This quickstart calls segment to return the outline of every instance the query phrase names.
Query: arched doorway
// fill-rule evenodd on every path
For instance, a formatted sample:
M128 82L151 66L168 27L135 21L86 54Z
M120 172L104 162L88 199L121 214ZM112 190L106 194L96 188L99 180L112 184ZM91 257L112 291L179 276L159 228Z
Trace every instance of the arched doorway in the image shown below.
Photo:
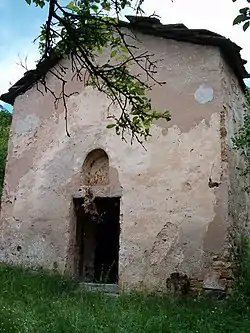
M81 180L81 185L88 189L83 197L75 198L74 201L76 216L76 241L77 271L76 273L78 278L86 282L109 283L118 283L118 277L119 242L120 228L120 197L105 196L91 197L92 189L97 186L105 188L109 185L109 160L107 155L102 149L96 149L88 154L84 162Z

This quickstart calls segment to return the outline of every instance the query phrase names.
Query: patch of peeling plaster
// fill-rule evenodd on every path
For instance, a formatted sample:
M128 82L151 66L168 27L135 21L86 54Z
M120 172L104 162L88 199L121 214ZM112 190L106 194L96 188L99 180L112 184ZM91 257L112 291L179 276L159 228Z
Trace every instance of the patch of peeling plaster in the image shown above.
M19 119L17 122L15 130L18 135L24 134L31 130L36 128L39 124L39 121L40 123L39 116L38 118L35 114L31 114L22 119Z
M199 87L196 91L194 95L196 101L201 104L205 104L212 101L214 97L214 92L212 87L208 85L203 84L199 86Z

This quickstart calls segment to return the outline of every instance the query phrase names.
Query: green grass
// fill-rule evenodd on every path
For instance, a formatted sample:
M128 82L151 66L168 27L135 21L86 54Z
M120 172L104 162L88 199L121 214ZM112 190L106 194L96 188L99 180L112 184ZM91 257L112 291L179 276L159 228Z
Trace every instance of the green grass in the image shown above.
M190 332L202 332L206 333L217 332L250 332L250 311L248 307L248 301L241 298L233 299L222 302L213 302L202 299L171 299L166 297L143 295L144 294L122 295L118 298L98 293L82 292L76 292L77 284L62 277L46 273L41 271L36 273L27 270L1 265L0 270L0 333L9 332L55 333L85 332L90 333L95 332L119 332L123 333L144 332L156 333L161 332L185 333Z

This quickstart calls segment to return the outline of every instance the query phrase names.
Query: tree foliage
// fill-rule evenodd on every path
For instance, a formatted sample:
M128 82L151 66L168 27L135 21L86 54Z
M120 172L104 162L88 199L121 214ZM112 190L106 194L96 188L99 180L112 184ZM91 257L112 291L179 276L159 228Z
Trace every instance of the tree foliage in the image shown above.
M239 10L239 14L237 16L234 20L233 24L235 25L239 24L243 24L243 30L245 31L249 28L250 24L250 6L248 5L245 6L247 7L244 7ZM250 0L245 0L246 3L250 4ZM236 2L238 0L233 0L233 2Z
M243 170L240 171L242 171L242 175L245 176L249 177L250 173L250 89L248 89L246 93L246 101L244 119L243 125L241 126L235 135L233 139L234 148L239 151L239 153L243 156L245 165ZM249 186L246 186L246 190L249 192L250 188Z
M112 128L125 140L125 133L129 132L131 136L131 143L135 139L140 143L150 135L150 128L153 121L162 118L170 121L170 115L168 111L153 110L150 98L148 96L148 92L154 84L164 84L164 82L159 82L155 80L156 62L148 52L142 51L133 43L136 37L122 29L120 23L121 12L125 9L133 8L137 13L141 13L141 7L143 0L139 0L134 8L129 0L74 0L63 6L63 0L25 0L29 5L34 4L39 7L43 7L48 4L48 15L46 23L41 27L41 33L38 38L41 55L40 63L54 54L60 58L69 57L71 62L72 77L104 93L110 99L109 116L111 122L107 127ZM60 62L57 67L50 69L50 73L56 77L61 84L61 90L58 95L48 85L44 76L40 81L44 87L46 92L50 92L54 97L56 108L59 103L63 103L65 112L66 128L67 135L70 136L67 123L67 100L72 94L66 94L68 80L66 76L67 69ZM100 62L100 56L104 50L109 50L109 57L104 63ZM120 111L119 116L113 115L111 106L116 106ZM142 74L135 74L130 69L132 65ZM146 76L146 80L141 77Z
M12 117L12 116L8 111L3 109L4 108L0 108L0 199L2 195L4 177L6 158L7 157L8 145L9 133Z

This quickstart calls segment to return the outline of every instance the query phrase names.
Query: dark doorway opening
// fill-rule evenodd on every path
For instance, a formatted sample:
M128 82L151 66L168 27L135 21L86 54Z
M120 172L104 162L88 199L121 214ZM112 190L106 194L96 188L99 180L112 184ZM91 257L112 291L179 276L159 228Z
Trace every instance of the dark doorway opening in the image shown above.
M83 204L85 199L75 199L75 204L77 220L76 237L77 276L82 280L87 282L106 283L118 283L118 277L119 244L120 226L119 220L120 214L120 198L116 197L95 198L95 214L86 212Z

